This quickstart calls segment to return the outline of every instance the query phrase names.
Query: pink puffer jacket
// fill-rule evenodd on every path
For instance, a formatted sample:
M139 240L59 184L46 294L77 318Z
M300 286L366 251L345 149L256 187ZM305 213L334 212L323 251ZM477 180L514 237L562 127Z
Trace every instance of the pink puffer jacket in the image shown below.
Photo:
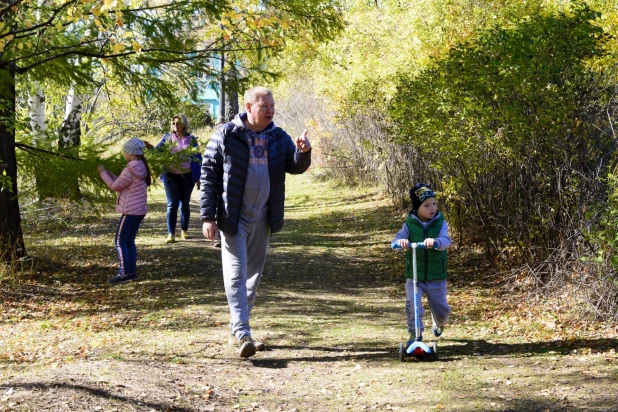
M121 214L138 216L147 214L147 182L146 184L147 171L146 167L142 161L138 160L131 160L118 177L107 171L100 173L101 178L110 189L118 193L116 205L116 211Z

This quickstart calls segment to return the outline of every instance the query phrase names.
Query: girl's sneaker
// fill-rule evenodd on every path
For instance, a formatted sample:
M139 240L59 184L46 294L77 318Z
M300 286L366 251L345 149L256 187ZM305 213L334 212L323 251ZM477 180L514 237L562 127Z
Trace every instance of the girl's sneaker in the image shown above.
M118 274L108 279L108 283L113 284L119 284L126 283L132 281L137 281L137 275L135 274Z
M166 240L166 243L174 243L176 242L175 235L171 234L169 234Z
M189 235L187 231L183 230L181 230L181 236L183 240L185 240L189 238Z

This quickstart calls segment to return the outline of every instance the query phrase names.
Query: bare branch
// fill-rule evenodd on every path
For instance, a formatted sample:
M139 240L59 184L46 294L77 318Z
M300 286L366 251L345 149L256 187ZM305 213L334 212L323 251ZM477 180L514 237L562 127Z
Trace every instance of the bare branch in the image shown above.
M39 152L59 157L69 159L67 160L79 161L83 161L83 159L69 155L68 155L61 153L51 151L44 149L39 148L22 143L17 143L16 141L15 146L31 152Z
M14 31L10 31L5 33L0 38L5 37L9 35L15 35L35 31L45 27L51 26L53 21L58 13L73 3L77 2L79 0L70 0L55 10L51 17L45 22L38 24L32 26L32 27ZM0 16L3 14L0 12Z
M139 53L143 54L159 52L174 55L185 56L174 58L165 58L145 57L144 60L147 61L161 63L174 63L198 60L204 58L204 54L208 54L219 53L223 51L228 52L237 52L253 50L265 50L274 48L274 46L261 46L259 47L247 47L230 49L224 48L211 48L197 50L185 51L180 51L165 49L144 49L139 52L135 51L128 51L123 53L111 54L95 53L86 51L72 50L57 54L38 61L30 65L22 67L15 67L15 72L20 73L24 73L36 67L57 59L68 56L78 56L105 59L114 59L138 54ZM4 65L14 64L14 61L5 61Z

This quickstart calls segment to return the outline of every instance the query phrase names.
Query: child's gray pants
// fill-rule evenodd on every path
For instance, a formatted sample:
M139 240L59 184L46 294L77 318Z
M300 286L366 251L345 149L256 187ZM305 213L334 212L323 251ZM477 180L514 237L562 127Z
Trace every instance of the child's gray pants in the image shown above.
M449 319L450 307L447 302L447 292L446 279L442 280L428 281L418 281L418 294L420 325L420 333L422 334L424 327L422 320L424 313L424 308L422 304L422 297L424 293L432 315L432 319L438 327L445 325ZM415 333L414 293L414 286L413 279L406 279L406 310L408 329L408 333Z
M251 222L240 220L237 235L229 235L221 232L221 247L223 274L226 294L231 317L231 333L240 340L243 336L251 336L249 321L250 312L253 306L265 263L267 249L269 241L270 231L268 216L258 221Z

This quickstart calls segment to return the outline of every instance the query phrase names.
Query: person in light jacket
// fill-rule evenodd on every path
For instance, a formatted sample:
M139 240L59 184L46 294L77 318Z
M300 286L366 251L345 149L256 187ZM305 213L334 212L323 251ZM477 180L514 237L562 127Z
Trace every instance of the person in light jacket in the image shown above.
M197 140L190 132L188 119L183 113L173 117L171 121L171 130L169 134L165 134L157 145L155 149L160 149L165 145L169 146L170 153L180 161L179 167L170 166L164 170L160 177L164 185L167 201L167 209L166 218L168 235L165 243L176 243L176 229L179 207L180 209L180 219L181 239L189 239L188 229L190 218L190 199L194 186L199 187L199 181L201 173L201 165L202 159L200 153L186 155L188 149L199 147Z
M128 163L118 177L105 169L102 165L98 165L97 169L104 182L113 191L117 192L116 211L122 215L118 224L115 239L115 244L118 254L120 266L118 274L110 278L108 282L114 284L118 284L137 280L137 251L135 243L135 239L140 226L147 212L147 188L152 182L150 170L144 155L144 142L137 138L132 138L124 144L124 156Z

